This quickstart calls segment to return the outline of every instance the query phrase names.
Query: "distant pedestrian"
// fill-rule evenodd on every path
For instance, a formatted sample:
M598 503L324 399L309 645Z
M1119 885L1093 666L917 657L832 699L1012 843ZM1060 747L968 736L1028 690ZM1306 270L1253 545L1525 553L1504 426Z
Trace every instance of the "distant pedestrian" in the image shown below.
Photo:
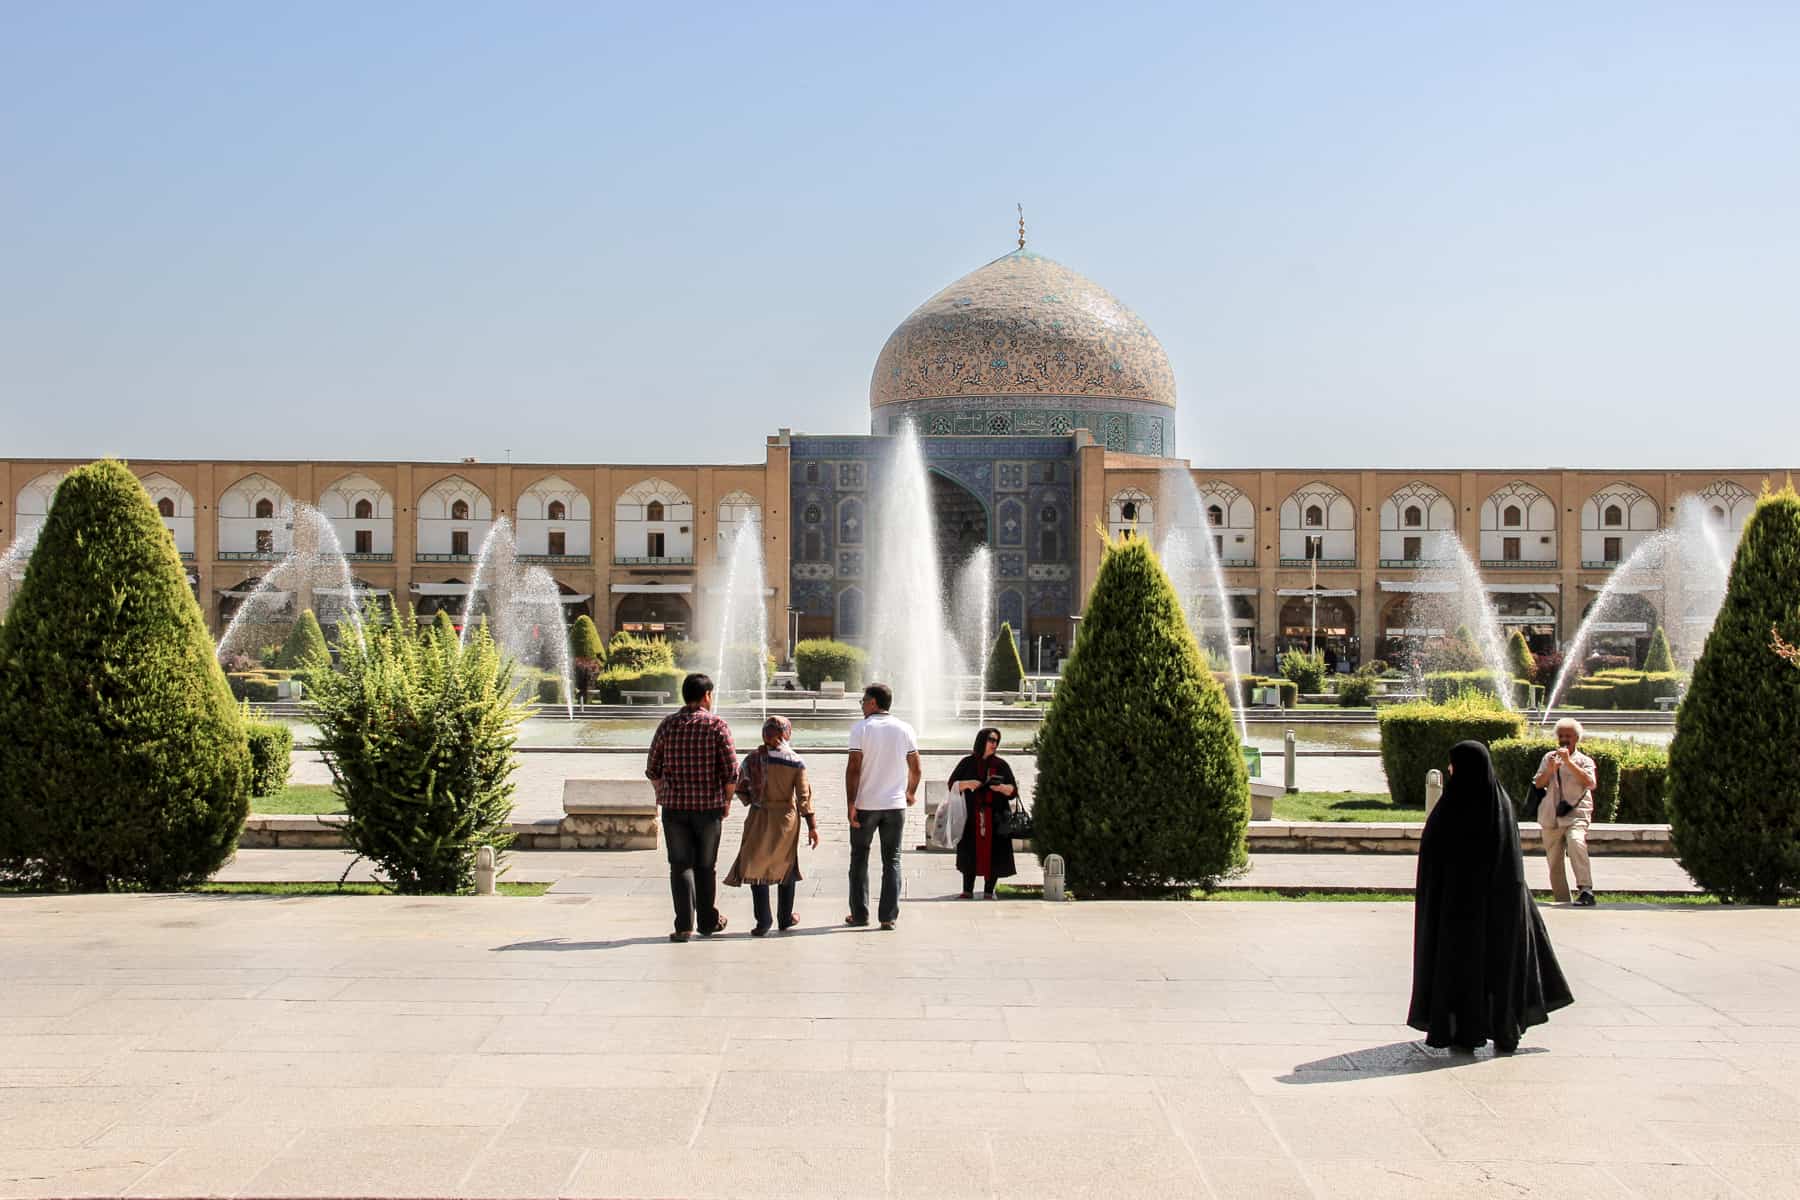
M805 821L809 846L816 849L819 840L805 763L791 746L792 724L786 717L770 716L763 725L763 744L744 757L736 794L748 805L739 852L724 881L727 886L750 885L756 922L751 932L754 937L764 937L777 920L770 910L769 890L772 885L778 889L779 928L784 933L799 922L794 910L795 886L802 877L798 867L800 822Z
M907 807L916 803L921 769L914 729L891 713L893 692L886 684L870 683L861 699L864 719L851 726L845 781L851 845L848 926L868 926L868 862L872 842L879 835L882 863L878 919L882 930L892 930L898 920L902 841Z
M1444 793L1426 821L1422 836L1415 893L1414 965L1408 1024L1426 1034L1427 1045L1473 1051L1491 1039L1499 1053L1513 1053L1525 1029L1548 1021L1548 1013L1573 1002L1535 902L1525 882L1523 858L1512 804L1494 773L1487 747L1467 740L1453 747Z
M1586 836L1594 811L1593 789L1597 786L1597 766L1593 759L1577 749L1584 731L1578 721L1565 717L1554 727L1559 748L1545 755L1533 780L1534 786L1546 789L1538 811L1554 900L1567 903L1571 897L1564 859L1573 867L1577 889L1574 904L1593 907L1595 901Z
M1002 735L997 727L978 730L972 753L960 760L948 779L948 790L964 794L968 812L957 847L957 865L962 875L961 899L972 899L975 877L984 879L983 899L995 900L997 880L1017 874L1010 830L1011 805L1018 793L1016 781L1009 764L997 754Z
M655 785L670 872L674 919L671 942L687 942L695 929L706 938L726 928L728 922L716 909L716 862L722 826L739 773L729 725L713 712L714 683L707 675L696 673L687 675L682 684L683 707L663 720L653 737L645 774Z

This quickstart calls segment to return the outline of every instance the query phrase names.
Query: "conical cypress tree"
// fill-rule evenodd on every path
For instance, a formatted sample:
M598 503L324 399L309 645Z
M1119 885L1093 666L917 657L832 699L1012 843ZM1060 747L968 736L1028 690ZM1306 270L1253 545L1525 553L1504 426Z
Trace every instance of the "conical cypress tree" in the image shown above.
M578 617L571 629L570 636L570 650L572 658L603 662L605 657L604 644L592 619L585 613Z
M1033 838L1038 855L1063 855L1070 887L1088 895L1181 885L1210 887L1245 864L1249 790L1236 726L1222 689L1206 668L1173 588L1146 540L1136 538L1108 543L1075 645L1040 733Z
M1536 668L1535 658L1523 633L1515 630L1508 639L1507 654L1509 669L1513 677L1529 682L1534 679Z
M1643 670L1650 673L1670 672L1676 670L1670 645L1664 627L1658 626L1653 635L1644 662Z
M451 641L456 641L459 636L452 617L447 611L440 609L434 616L430 627L434 636L442 638L446 637Z
M1020 689L1024 676L1024 668L1010 623L1003 622L998 635L991 649L984 675L984 689L991 692L1016 692Z
M50 886L95 890L120 887L172 888L204 880L231 855L246 812L252 767L245 731L175 549L140 482L123 463L107 460L74 470L61 483L0 643L0 868Z
M1761 499L1741 536L1723 603L1682 702L1670 753L1667 807L1680 863L1701 887L1728 899L1770 904L1800 892L1800 675L1770 651L1771 629L1800 630L1800 496L1790 487Z
M313 610L309 608L302 611L285 641L276 663L278 668L289 670L298 670L320 660L329 661L329 648L322 629Z

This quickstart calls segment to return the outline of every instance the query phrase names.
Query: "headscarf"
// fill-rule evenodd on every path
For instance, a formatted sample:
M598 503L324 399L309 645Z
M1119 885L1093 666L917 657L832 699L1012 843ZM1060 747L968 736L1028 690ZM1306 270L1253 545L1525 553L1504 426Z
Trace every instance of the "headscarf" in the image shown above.
M1487 745L1471 740L1455 744L1450 753L1451 772L1441 797L1426 823L1425 836L1431 839L1438 854L1452 863L1459 874L1486 881L1505 865L1510 849L1518 843L1510 799L1494 771Z
M989 737L992 736L997 739L1002 738L999 728L989 727L980 729L976 733L972 751L972 755L978 759L984 757L985 746ZM998 747L995 754L998 755Z
M746 756L742 772L744 785L740 790L754 801L761 796L765 775L765 764L775 762L804 770L804 762L791 747L792 722L783 716L771 715L765 719L762 731L764 742ZM779 735L779 745L772 750L767 744L767 738L772 734Z

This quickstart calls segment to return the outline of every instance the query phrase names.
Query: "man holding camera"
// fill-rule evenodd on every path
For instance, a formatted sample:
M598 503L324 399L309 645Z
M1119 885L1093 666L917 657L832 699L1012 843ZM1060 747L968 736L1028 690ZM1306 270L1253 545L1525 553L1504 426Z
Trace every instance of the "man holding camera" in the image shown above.
M1565 857L1572 862L1578 891L1574 903L1579 906L1593 906L1595 902L1585 835L1593 815L1597 768L1593 759L1577 749L1583 731L1580 723L1571 718L1564 718L1554 727L1559 748L1546 754L1533 780L1534 786L1545 790L1538 812L1554 900L1567 903L1571 896L1565 868Z

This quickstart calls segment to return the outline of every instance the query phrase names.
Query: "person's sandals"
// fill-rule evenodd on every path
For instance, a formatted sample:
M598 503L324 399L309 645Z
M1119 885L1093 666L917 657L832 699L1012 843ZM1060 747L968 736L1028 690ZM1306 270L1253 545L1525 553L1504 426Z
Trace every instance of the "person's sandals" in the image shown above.
M784 933L800 924L800 918L798 913L786 919L780 921L779 927L780 931Z

